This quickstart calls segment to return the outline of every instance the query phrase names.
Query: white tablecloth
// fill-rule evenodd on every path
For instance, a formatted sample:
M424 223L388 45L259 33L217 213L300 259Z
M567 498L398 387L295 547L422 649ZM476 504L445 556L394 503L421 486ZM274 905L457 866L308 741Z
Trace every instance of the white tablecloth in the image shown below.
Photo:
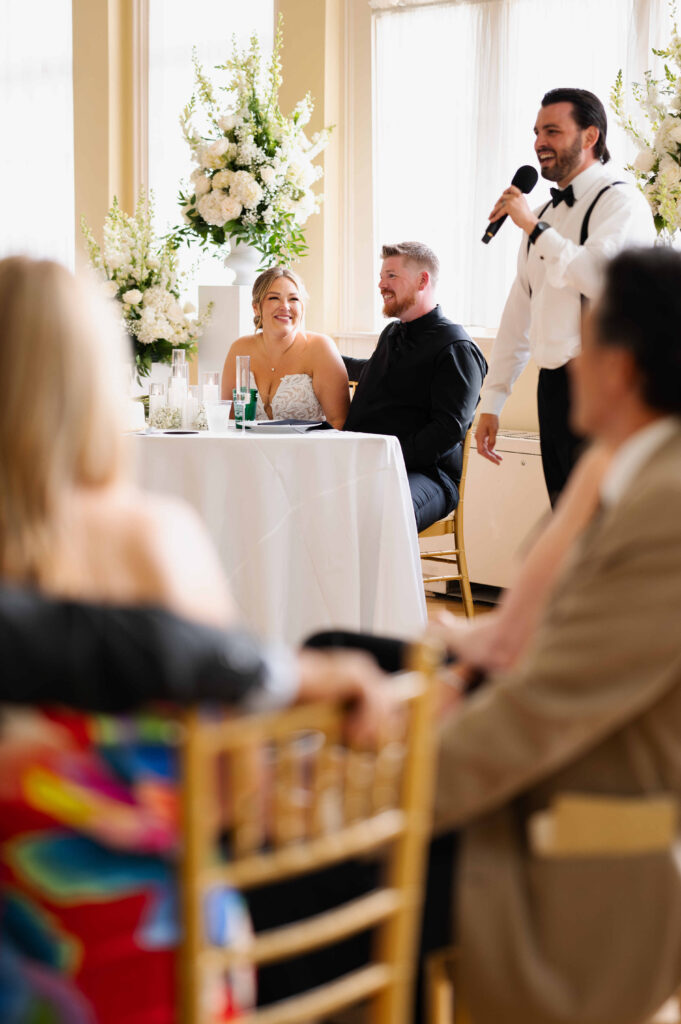
M325 431L291 435L144 435L134 438L140 484L149 489L183 497L199 511L216 545L234 595L246 623L261 635L296 643L315 630L336 627L411 637L419 635L426 617L415 521L401 449L394 437Z

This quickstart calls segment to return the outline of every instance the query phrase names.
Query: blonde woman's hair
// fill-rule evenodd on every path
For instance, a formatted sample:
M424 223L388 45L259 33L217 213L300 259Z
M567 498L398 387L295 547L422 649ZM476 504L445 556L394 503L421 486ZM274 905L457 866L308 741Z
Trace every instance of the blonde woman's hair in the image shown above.
M308 297L302 279L291 269L277 266L264 271L257 278L253 286L252 295L252 302L257 307L257 311L254 315L254 323L256 330L260 330L262 326L262 303L267 293L272 286L274 281L281 278L287 278L295 285L303 303Z
M78 280L60 264L23 257L0 259L0 377L4 392L0 408L0 572L11 578L38 581L42 560L48 558L55 540L55 529L64 500L77 487L98 487L114 481L121 472L124 341L109 304L96 294L93 282Z

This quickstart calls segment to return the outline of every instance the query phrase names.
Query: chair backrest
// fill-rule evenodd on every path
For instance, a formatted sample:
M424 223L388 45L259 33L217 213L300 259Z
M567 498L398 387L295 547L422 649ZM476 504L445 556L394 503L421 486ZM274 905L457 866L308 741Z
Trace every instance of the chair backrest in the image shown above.
M415 649L419 670L391 679L405 705L400 733L371 754L351 749L343 741L347 709L329 704L302 705L279 713L233 718L187 713L183 746L183 861L181 870L183 901L183 946L180 959L183 1013L182 1024L208 1024L203 993L210 977L242 963L266 964L311 952L374 928L374 956L368 964L312 991L259 1010L246 1019L262 1024L284 1024L321 1018L345 1006L369 999L373 1024L406 1024L410 1015L412 981L426 847L429 836L435 746L431 738L431 678L437 654L420 644ZM297 877L304 886L306 874L372 854L380 856L382 883L368 894L306 920L256 934L243 949L226 949L210 944L201 910L207 893L222 884L242 891ZM231 817L227 827L229 859L219 856L219 838L226 833L219 811L220 778L232 790Z

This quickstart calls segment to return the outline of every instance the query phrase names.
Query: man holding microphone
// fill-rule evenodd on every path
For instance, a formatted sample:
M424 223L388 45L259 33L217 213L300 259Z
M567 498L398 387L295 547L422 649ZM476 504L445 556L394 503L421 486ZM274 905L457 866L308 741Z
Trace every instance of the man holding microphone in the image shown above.
M545 95L535 124L535 149L543 178L557 183L548 202L532 212L522 191L513 184L503 192L489 217L492 223L507 215L523 231L518 258L518 271L503 313L481 399L481 413L476 432L477 451L496 465L502 460L495 450L501 408L531 355L539 367L538 406L542 463L550 501L554 504L579 453L580 438L569 428L570 403L567 366L580 350L581 313L584 303L598 295L604 263L626 246L652 244L656 236L651 211L643 195L634 187L617 179L605 166L611 158L606 145L607 117L598 97L584 89L553 89Z

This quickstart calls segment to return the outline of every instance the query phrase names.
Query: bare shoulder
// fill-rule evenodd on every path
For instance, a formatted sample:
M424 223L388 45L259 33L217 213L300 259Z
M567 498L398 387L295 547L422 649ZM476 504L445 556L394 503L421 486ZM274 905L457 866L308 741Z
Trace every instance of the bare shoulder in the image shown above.
M336 343L329 335L321 333L306 331L307 347L310 358L316 361L340 361L341 358Z
M257 335L245 335L235 340L230 347L228 351L228 356L234 356L244 354L251 354L255 345L257 339Z
M217 554L199 516L191 506L180 499L140 491L132 486L118 496L119 519L124 517L126 525L122 546L126 559L138 569L140 584L147 591L144 596L150 600L157 600L179 614L222 625L231 617L233 610Z

